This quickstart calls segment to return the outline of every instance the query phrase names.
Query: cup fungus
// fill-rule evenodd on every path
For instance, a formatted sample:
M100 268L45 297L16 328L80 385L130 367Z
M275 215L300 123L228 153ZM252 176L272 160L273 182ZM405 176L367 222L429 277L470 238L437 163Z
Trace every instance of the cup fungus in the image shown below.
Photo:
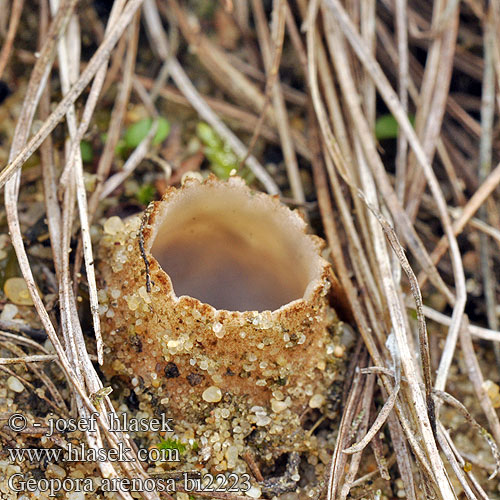
M115 217L106 221L100 251L100 269L103 286L100 297L103 326L107 333L107 373L129 375L135 384L140 383L166 403L172 413L194 418L217 406L235 408L235 401L239 402L238 415L247 412L254 425L271 426L271 414L297 415L307 407L320 407L325 401L327 387L335 377L333 325L338 322L329 302L332 273L329 263L321 257L322 239L306 233L306 224L299 214L280 203L277 198L251 190L237 177L224 182L211 177L203 182L188 180L181 189L170 188L161 201L151 204L142 221L135 217L125 223Z

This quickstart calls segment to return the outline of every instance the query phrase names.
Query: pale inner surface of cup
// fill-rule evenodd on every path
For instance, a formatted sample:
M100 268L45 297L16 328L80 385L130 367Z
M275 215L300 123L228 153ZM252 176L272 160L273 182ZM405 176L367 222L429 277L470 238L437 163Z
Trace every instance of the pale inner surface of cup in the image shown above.
M318 275L318 254L311 241L297 225L296 216L286 210L279 210L273 201L251 196L246 190L209 188L201 185L186 192L181 192L163 209L160 223L156 230L151 252L172 281L174 291L177 296L188 295L219 309L232 311L275 310L294 300L302 298L309 282Z

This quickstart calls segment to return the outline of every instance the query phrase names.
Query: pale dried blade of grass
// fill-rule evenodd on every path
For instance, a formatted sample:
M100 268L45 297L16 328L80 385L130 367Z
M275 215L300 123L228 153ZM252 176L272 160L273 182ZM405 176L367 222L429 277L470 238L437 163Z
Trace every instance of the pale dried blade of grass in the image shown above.
M382 97L393 114L402 130L406 135L410 145L422 169L438 207L439 215L444 231L450 243L450 251L456 290L456 300L454 304L453 323L449 329L445 346L436 378L436 389L444 389L456 344L462 316L465 308L466 296L465 279L461 257L457 242L452 229L450 218L447 211L447 205L438 181L411 124L387 78L378 64L365 48L360 38L341 4L338 0L324 0L325 5L329 8L362 64L371 75Z
M385 401L384 405L378 414L370 429L366 433L361 440L342 451L346 454L354 454L361 451L369 444L385 423L394 406L399 390L399 384L397 384L393 392L389 396L389 398Z
M65 9L61 9L52 23L47 40L40 52L40 56L32 72L26 93L26 95L16 129L10 154L10 159L14 158L23 147L28 135L38 100L50 71L55 54L56 42L58 36L65 28L76 2L71 4L65 3ZM20 182L20 172L14 169L15 176L7 181L5 188L5 204L12 244L17 256L18 262L40 320L61 359L61 363L70 379L74 378L73 371L70 367L62 346L39 294L27 256L22 237L17 209L17 200Z
M435 413L434 404L431 393L432 391L432 381L430 351L428 336L423 309L423 304L421 292L415 275L407 259L403 249L393 229L384 217L376 210L371 209L373 213L382 227L387 239L408 279L413 297L415 302L417 314L420 354L423 375L426 393L426 399L429 418L435 432Z
M126 178L132 174L135 169L146 156L149 152L151 143L156 133L158 125L158 120L155 120L147 134L141 142L134 150L125 163L120 171L112 176L104 183L98 199L102 200L109 196Z
M27 355L18 357L10 358L0 358L0 365L4 365L24 363L38 363L50 361L56 361L59 359L57 355L45 354L47 355Z
M490 478L490 480L495 477L500 469L500 452L497 445L492 438L488 431L481 426L473 417L463 404L451 395L442 391L434 391L433 394L449 405L456 409L477 432L478 436L483 437L486 441L490 449L496 464L495 470Z
M374 173L378 188L385 203L389 208L398 228L402 233L406 242L421 265L428 273L433 283L447 298L450 303L455 303L455 297L446 285L433 264L423 244L403 209L393 189L379 155L371 133L367 124L363 117L363 113L357 95L353 90L354 86L353 79L350 73L344 50L339 50L339 46L344 46L343 41L333 25L333 19L326 17L326 37L331 53L335 55L332 59L337 72L344 97L347 101L348 107L353 123L362 139L361 144L364 150L366 159ZM329 153L337 155L333 159L344 180L349 184L349 177L345 175L345 169L338 157L338 153L329 147ZM326 124L320 119L320 125L326 129L325 141L328 145L336 143ZM314 91L317 86L314 77L314 72L310 69L311 87ZM308 59L312 69L314 66L314 60L312 56ZM314 106L320 118L322 112L319 106ZM310 40L310 45L314 47L314 41ZM313 102L317 101L313 92Z
M465 474L465 475L469 481L475 489L478 496L483 500L490 500L490 498L481 486L476 478L471 472L466 469L470 468L461 455L452 440L449 434L446 430L442 424L440 424L440 430L444 438L447 442L460 468Z
M402 363L406 374L410 379L411 394L416 412L420 416L416 423L419 427L429 457L429 461L439 486L439 493L445 497L448 493L452 494L451 486L446 476L442 462L439 456L433 436L430 423L427 417L426 406L422 398L418 385L411 356L406 343L405 324L390 269L390 263L385 252L385 243L379 234L374 243L379 243L377 252L379 255L384 284L393 326L398 340L398 345L401 352ZM347 16L338 2L333 6L337 17L341 17L344 28L348 25L350 31L354 31ZM361 140L364 143L370 140L368 131ZM357 44L363 46L357 34L354 37ZM339 48L339 37L336 36L336 47ZM363 57L371 59L369 54L363 52ZM377 228L373 226L373 234L377 236ZM341 54L342 50L337 50L336 56ZM331 7L331 1L326 3ZM344 85L344 92L348 91ZM337 56L334 62L338 62Z
M335 447L329 469L329 477L327 493L327 500L331 500L336 499L339 494L339 487L347 461L347 456L342 453L342 449L348 441L351 430L352 423L355 415L355 410L361 396L362 385L359 373L354 376L353 382L349 393L349 397L347 401L345 410L343 412Z
M48 118L42 125L38 131L18 153L10 159L8 164L0 173L0 187L2 187L33 153L54 129L66 113L69 108L81 94L95 74L102 65L103 61L107 60L109 54L128 25L143 1L144 0L129 0L120 17L113 26L109 34L92 57L78 80L65 97L62 99Z
M375 377L371 375L369 375L364 385L362 397L359 404L359 412L357 418L360 419L357 435L360 436L366 433L369 424L370 410L373 397ZM352 455L348 470L346 474L345 479L340 492L339 500L345 500L349 494L360 465L362 456L362 449ZM345 454L345 449L341 451Z
M396 456L399 471L404 483L404 488L406 495L409 500L416 500L415 485L412 469L411 457L407 446L403 436L403 432L395 414L390 414L388 417L388 424L391 440Z
M398 94L403 110L408 114L408 97L409 75L408 33L407 30L407 0L395 0L395 27L397 43L398 56ZM407 179L406 178L407 174L406 170L408 145L405 134L398 134L397 142L396 165L395 190L401 203L404 205L404 199L406 188Z
M478 326L469 324L468 328L471 335L481 339L488 340L495 342L500 342L500 331L496 331ZM441 324L448 326L451 324L451 318L429 307L430 306L423 305L422 310L426 317ZM407 304L408 307L413 308L413 305Z
M78 130L72 134L72 142L69 156L68 169L73 168L76 185L76 191L81 229L81 240L83 244L83 250L88 284L89 288L90 306L96 340L98 362L102 365L103 361L103 343L100 328L99 306L98 301L96 280L94 266L94 260L90 235L90 229L86 191L83 172L83 167L80 148L80 143L90 123L105 78L107 59L105 59L95 75ZM108 31L117 17L124 2L117 2L113 7L108 25ZM98 377L93 378L95 388L101 386ZM79 45L73 41L74 51L79 51ZM76 30L71 30L71 39L75 38ZM78 75L76 68L73 72L75 81ZM77 59L77 53L68 61ZM87 366L92 366L87 359ZM65 90L69 92L69 87Z
M99 160L96 173L96 184L89 201L87 209L89 224L92 222L99 203L99 197L104 182L108 176L115 153L115 149L119 139L124 114L129 100L138 42L139 28L138 15L128 31L129 36L121 86L114 104L107 136L103 152ZM106 65L103 66L96 75L93 86L93 95L98 95L99 90L103 90L106 74ZM83 240L79 239L75 260L74 271L75 275L74 279L76 287L78 281L76 276L81 266ZM109 22L106 28L107 32L115 21L116 17L123 8L124 1L114 3ZM92 109L85 107L89 112L88 116L92 115Z
M401 311L395 282L391 272L391 264L382 233L382 229L403 267L410 279L414 276L394 233L387 222L378 211L378 202L374 179L372 178L360 147L356 149L359 159L360 173L364 188L364 193L360 191L359 194L370 209L373 215L370 219L374 245L378 258L384 289L384 293L387 297L387 306L390 312L392 326L397 342L398 348L395 347L394 358L400 357L405 373L414 373L413 361L408 348L408 340L405 325ZM435 428L434 404L430 395L431 385L429 354L425 323L419 307L419 327L424 377L426 384L426 404L429 421L431 428ZM397 390L395 389L384 408L384 412L379 414L380 419L376 423L381 427L396 400ZM373 436L377 428L374 426L371 436L366 437L354 449L364 446L368 443L368 439ZM412 289L417 304L421 306L421 298L418 285L416 290ZM417 391L413 390L412 398L419 404ZM419 410L417 420L423 416ZM416 377L412 383L417 383Z
M73 296L69 279L69 262L65 259L65 271L62 276L63 300L66 304L66 325L70 330L71 341L75 337L77 354L76 358L82 365L82 373L91 392L95 392L102 388L102 384L92 366L85 347L74 296ZM79 152L79 146L81 138L88 127L104 80L105 72L101 70L97 74L92 86L83 114L81 123L73 142L70 154L70 162ZM65 221L63 236L63 245L66 239L65 246L69 247L71 238L72 214L76 192L73 183L69 183L65 198L66 208L63 212ZM111 462L103 462L99 464L105 477L118 477L119 475ZM101 433L97 432L95 436L91 433L87 433L88 444L99 450L103 445ZM130 465L121 463L127 474L143 474L142 466L135 464ZM82 231L87 222L87 214L86 201L79 200L80 215L83 209ZM112 25L122 4L116 2L111 14L108 27ZM80 411L84 416L89 412L80 403ZM111 436L105 427L104 432L109 441ZM121 492L123 498L131 498L127 493ZM109 400L106 401L113 412L114 411ZM80 185L80 193L85 191L84 187ZM154 493L145 495L154 498Z
M263 125L265 121L267 109L271 100L273 89L277 82L279 71L279 67L281 59L284 39L284 19L282 14L280 20L276 25L277 29L274 37L273 54L272 62L270 67L268 66L269 62L269 52L272 48L268 46L269 36L266 30L267 38L265 41L265 51L263 54L266 66L266 74L267 72L265 91L264 90L265 100L256 125L249 143L247 152L245 156L240 162L241 166L245 163L246 159L252 152L260 134ZM262 24L265 24L265 18L262 7L257 1L257 6L253 5L256 12L258 27L262 31ZM275 5L281 13L282 12L284 3L281 3L279 6ZM266 35L261 34L261 38Z
M21 16L23 10L24 0L14 0L12 3L9 19L9 28L0 53L0 78L1 78L7 65L13 47L15 36L17 32Z
M479 182L483 181L491 171L492 155L493 130L495 115L495 84L493 54L493 48L495 37L493 18L493 8L491 4L484 16L483 39L484 69L482 85L481 104L481 134L479 148ZM480 265L482 277L488 325L492 330L498 330L498 320L496 310L496 281L493 269L492 255L490 241L486 234L480 233L479 238ZM480 207L479 216L481 220L488 220L489 216L488 203ZM500 364L500 348L499 344L493 344L497 363ZM493 209L498 209L494 204Z
M438 428L437 436L437 440L440 446L443 453L459 481L465 495L468 500L478 500L477 496L475 495L467 481L463 470L458 463L454 454L448 442Z
M474 193L463 208L459 218L453 222L453 231L455 235L460 234L468 222L474 215L485 201L494 191L500 183L500 162ZM434 264L437 264L448 248L449 242L447 236L443 236L434 249L430 256ZM429 276L422 273L418 276L421 288Z
M429 162L432 162L440 132L446 106L454 59L454 55L459 22L459 3L452 0L445 5L441 0L437 0L433 6L432 29L437 29L438 25L442 35L435 38L428 53L420 97L420 105L417 109L417 134L421 141L422 148ZM420 176L417 169L413 168L411 172L412 176L407 201L407 212L413 221L415 218L425 186L426 177Z
M153 47L163 61L169 65L169 71L178 88L190 102L199 115L211 125L219 136L228 144L239 157L245 157L247 149L243 144L212 110L201 97L181 66L175 58L170 56L169 51L168 41L163 28L156 5L153 0L144 0L144 12L147 28L156 45ZM249 156L246 162L247 165L270 194L279 194L280 191L275 181L264 168L253 156Z
M266 116L266 108L271 98L273 104L277 127L280 138L289 181L294 200L298 203L305 203L305 197L296 156L286 107L279 76L279 68L283 46L285 27L286 9L287 5L285 0L275 0L273 8L273 33L271 38L267 25L262 0L253 0L252 5L256 22L258 38L268 77L266 84L266 100L260 116L258 125L262 125ZM250 154L258 136L258 129L256 128L248 149L246 156Z
M73 148L67 143L66 152L66 163L61 176L61 185L64 189L64 194L66 205L70 205L67 211L63 211L62 257L63 261L62 272L59 276L59 289L61 302L64 306L61 310L61 317L66 347L71 349L73 363L75 363L75 371L83 386L82 365L83 361L78 357L76 344L81 341L75 335L74 326L69 314L70 308L68 293L71 294L69 279L69 254L72 231L73 213L73 205L76 197L75 178L78 169L77 165L82 163L80 150L78 149L77 154L73 155ZM78 76L69 63L70 59L79 59L79 29L70 29L68 35L59 38L58 45L59 73L63 95L68 93L72 85ZM66 120L71 139L74 143L78 127L74 104L67 109ZM53 17L61 7L58 0L49 0ZM92 298L92 289L90 293Z
M497 444L500 443L500 422L498 416L484 387L484 380L472 343L469 330L467 317L464 317L460 331L460 341L465 363L469 376L471 382L482 409L488 421L489 426Z

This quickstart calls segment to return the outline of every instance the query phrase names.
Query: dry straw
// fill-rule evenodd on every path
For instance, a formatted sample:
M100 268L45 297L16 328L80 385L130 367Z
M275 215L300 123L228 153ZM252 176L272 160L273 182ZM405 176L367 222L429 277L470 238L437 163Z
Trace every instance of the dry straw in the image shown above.
M367 484L389 491L397 476L403 480L400 493L409 499L426 498L454 499L463 491L468 499L486 499L490 488L485 471L496 470L475 448L474 434L467 435L472 449L462 450L455 435L446 430L448 413L438 410L443 401L456 409L462 407L444 393L462 355L466 377L453 388L472 387L492 434L484 433L494 453L500 440L500 421L485 388L485 379L494 378L473 348L471 334L498 342L495 283L492 279L498 244L498 199L495 191L500 181L500 166L490 167L498 155L494 125L500 103L500 3L493 1L484 7L474 0L405 1L274 0L269 14L261 0L220 2L239 30L242 52L221 49L215 40L205 35L194 14L176 0L116 0L106 27L86 4L75 11L76 1L39 1L37 58L15 47L19 29L35 8L31 2L11 1L11 11L2 8L0 27L5 36L0 58L2 78L9 74L11 61L18 57L34 66L11 140L9 162L0 172L11 242L40 320L38 327L20 329L4 321L0 326L9 355L3 363L13 364L15 356L30 368L54 358L35 341L42 327L50 338L73 395L66 400L42 370L37 371L49 402L63 414L71 407L83 418L95 410L96 397L104 386L91 362L102 359L103 344L113 345L113 340L101 338L97 307L108 305L100 299L94 278L94 251L90 239L93 218L100 212L99 199L136 170L149 150L150 136L134 151L123 171L110 178L112 156L129 101L139 99L155 118L158 97L196 111L252 170L263 188L274 195L290 188L294 201L306 211L305 194L317 198L327 244L353 320L362 340L352 357L335 447L324 489L314 493L332 500L360 492L360 496L378 496ZM54 265L51 279L60 307L55 314L40 296L23 235L21 198L28 192L20 168L39 148L43 187ZM117 82L121 82L95 191L87 201L79 144L92 122L101 96ZM484 290L488 330L470 326L464 312L467 294L462 255L464 248L478 255L482 276L472 275L471 288ZM374 135L378 95L399 124L394 177ZM189 77L175 53L179 33L217 88L216 96L204 96ZM83 259L91 303L97 358L89 356L80 321L76 291ZM146 374L163 371L172 387L184 380L187 356L166 352L150 353L162 370L148 364L143 378L166 387L165 379L156 382ZM285 180L271 174L245 145L256 151L257 139L279 145L284 152ZM146 290L145 273L138 284L137 308L153 301L159 285L168 295L170 281L151 258L150 291ZM228 342L231 316L208 306L199 311L217 341ZM156 79L142 73L135 61L137 49L147 42L162 68ZM129 438L109 432L108 423L101 417L98 433L85 435L90 447L115 446ZM102 476L146 477L139 463L99 463ZM323 326L328 308L323 294L310 303L320 321L312 336L317 345L326 346ZM449 92L456 74L482 89L480 96ZM82 65L78 26L94 41L99 50ZM273 405L267 386L253 384L252 397ZM226 376L217 369L200 387L201 396ZM433 323L426 337L422 313L446 325L443 336ZM62 120L68 133L66 146L52 132ZM298 383L322 362L315 352L316 367L307 366L304 373L290 373ZM317 389L294 397L298 406L309 404ZM430 307L421 306L419 289L409 265L416 269L424 301L432 300ZM135 254L130 274L144 270L144 261ZM70 255L75 237L80 241L74 265ZM407 306L416 307L419 324L416 328ZM247 323L248 332L264 341L261 331ZM365 474L364 464L374 462L378 470ZM182 301L169 295L177 315ZM105 396L100 403L112 412L112 401ZM142 492L143 498L159 499L156 492ZM251 133L248 141L237 136L237 130ZM273 325L273 314L256 313ZM416 122L413 129L407 115L414 110ZM139 39L141 21L149 37ZM214 498L233 498L229 493L213 493ZM146 228L144 244L154 243ZM314 187L307 182L310 169L314 177ZM57 80L58 93L51 93L51 84ZM453 311L451 317L444 315L445 304ZM410 284L416 301L409 303ZM320 373L318 387L328 382ZM318 271L317 277L323 285L326 277ZM481 232L481 252L475 250ZM22 355L17 344L30 350ZM217 390L206 397L218 399ZM257 43L250 36L255 26ZM289 83L302 81L299 89ZM126 50L126 65L120 64Z

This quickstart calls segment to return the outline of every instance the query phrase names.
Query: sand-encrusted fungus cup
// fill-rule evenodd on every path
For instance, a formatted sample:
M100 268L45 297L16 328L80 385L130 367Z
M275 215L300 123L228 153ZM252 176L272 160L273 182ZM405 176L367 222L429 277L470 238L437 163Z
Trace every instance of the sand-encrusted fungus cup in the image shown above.
M304 220L274 197L250 190L239 177L224 182L212 177L205 181L189 180L180 189L170 188L161 201L152 203L142 220L136 217L123 223L117 216L106 221L100 249L101 307L106 346L106 373L129 376L133 385L145 388L178 420L206 422L206 416L212 414L214 427L218 417L229 422L228 431L234 441L234 427L244 436L257 426L277 435L292 424L306 408L319 408L325 403L328 388L335 376L335 340L333 332L338 320L328 302L333 274L329 264L321 255L323 240L307 234ZM227 468L234 461L225 457Z

